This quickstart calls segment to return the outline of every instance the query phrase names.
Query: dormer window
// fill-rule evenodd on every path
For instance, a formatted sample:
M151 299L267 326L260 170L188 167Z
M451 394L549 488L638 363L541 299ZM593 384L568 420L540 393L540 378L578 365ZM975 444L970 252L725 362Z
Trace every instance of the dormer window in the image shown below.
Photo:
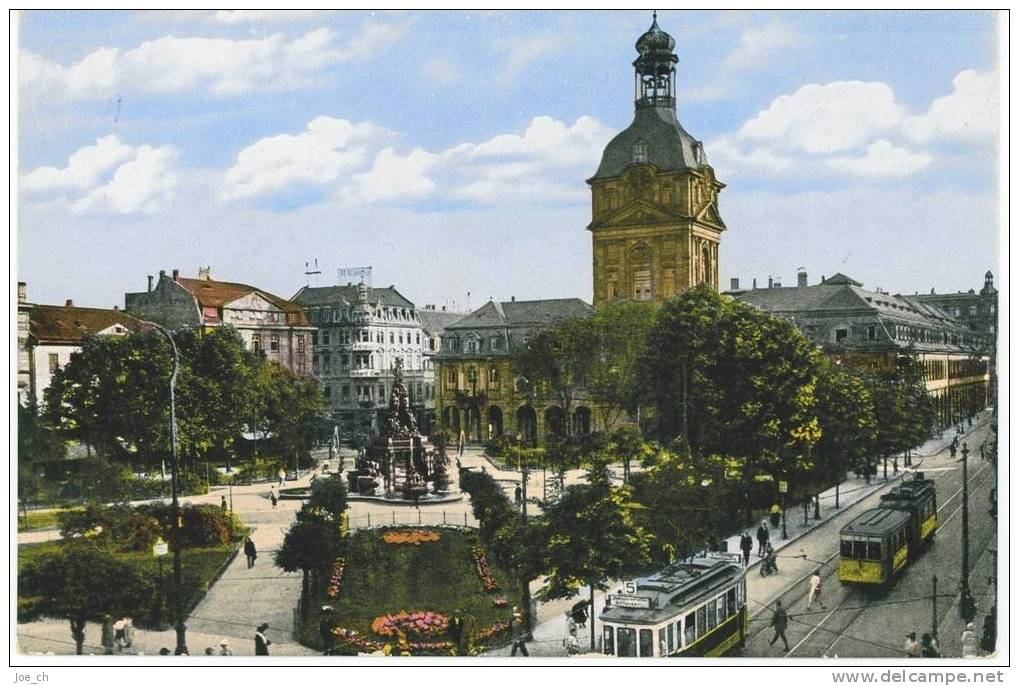
M633 148L632 159L633 163L647 163L647 148L646 143L639 139L634 144Z

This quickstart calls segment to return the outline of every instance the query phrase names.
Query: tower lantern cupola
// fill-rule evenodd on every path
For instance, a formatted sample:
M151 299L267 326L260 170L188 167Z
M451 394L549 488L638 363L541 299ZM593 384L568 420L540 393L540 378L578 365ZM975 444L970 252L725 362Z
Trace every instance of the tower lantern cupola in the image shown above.
M637 108L646 107L667 107L675 109L675 78L678 59L674 53L675 41L670 35L658 27L656 11L653 15L653 23L647 32L640 36L635 45L639 57L632 63L635 68L635 104Z

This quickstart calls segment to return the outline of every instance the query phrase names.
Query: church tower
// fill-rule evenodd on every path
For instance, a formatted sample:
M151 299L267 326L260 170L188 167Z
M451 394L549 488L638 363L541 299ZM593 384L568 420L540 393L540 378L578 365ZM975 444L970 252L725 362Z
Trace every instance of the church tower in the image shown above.
M718 290L718 245L724 226L717 209L718 192L723 188L706 159L702 144L683 129L676 116L676 70L675 39L658 27L656 14L651 27L636 42L635 79L635 115L632 124L609 142L595 175L587 180L592 192L592 221L587 227L592 236L594 288L593 301L596 306L619 298L660 302L703 282Z

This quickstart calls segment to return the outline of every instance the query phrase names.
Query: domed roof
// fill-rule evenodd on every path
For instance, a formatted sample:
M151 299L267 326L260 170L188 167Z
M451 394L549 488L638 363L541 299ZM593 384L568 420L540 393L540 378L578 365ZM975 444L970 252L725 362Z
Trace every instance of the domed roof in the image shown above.
M630 126L614 137L605 148L600 165L592 180L618 177L627 166L635 162L634 155L636 145L639 141L646 152L644 161L653 165L660 171L677 171L697 168L707 164L702 145L679 124L672 109L668 107L637 108L634 119Z
M635 45L637 52L643 54L653 51L671 52L675 47L675 41L672 36L660 29L657 23L656 12L653 15L653 22L649 30L639 37Z

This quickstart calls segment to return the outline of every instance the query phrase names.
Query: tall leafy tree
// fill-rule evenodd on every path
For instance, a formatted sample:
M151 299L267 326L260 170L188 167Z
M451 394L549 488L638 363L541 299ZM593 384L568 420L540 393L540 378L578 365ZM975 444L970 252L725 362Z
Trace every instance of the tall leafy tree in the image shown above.
M82 543L66 545L57 552L43 554L19 575L19 597L32 598L33 612L43 615L68 619L77 654L82 655L87 620L102 621L104 615L119 616L130 614L152 596L152 588L131 566L119 560L111 553L101 548Z
M843 480L847 471L854 469L870 471L877 425L874 402L865 379L860 373L827 362L822 365L816 390L816 409L821 431L820 439L814 449L814 485L817 490L822 490L832 485L836 485L836 507L838 503L838 486Z
M588 586L591 606L593 611L595 590L605 590L609 580L627 577L644 571L648 565L651 536L635 521L634 510L640 506L632 500L632 492L628 486L612 487L607 475L607 465L597 462L589 472L588 483L568 487L563 494L546 512L548 535L544 559L544 572L547 582L545 598L570 598L583 586ZM595 648L594 621L591 621L591 650Z
M27 507L30 502L37 499L43 491L43 481L40 477L40 470L45 463L64 459L67 451L66 444L61 436L43 421L34 402L30 402L27 406L17 405L17 432L18 496L27 526Z
M284 537L284 541L274 555L275 564L286 571L291 572L300 570L302 574L301 608L306 617L309 610L311 581L311 575L321 578L331 567L342 551L342 540L337 522L322 516L320 513L306 505L298 512L296 520Z
M603 425L610 431L627 416L636 418L640 413L643 391L638 375L638 364L645 347L648 335L654 325L657 309L653 303L624 300L617 300L599 307L591 319L597 354L590 358L590 368L587 373L587 386L591 393L599 402L597 406L603 415Z

